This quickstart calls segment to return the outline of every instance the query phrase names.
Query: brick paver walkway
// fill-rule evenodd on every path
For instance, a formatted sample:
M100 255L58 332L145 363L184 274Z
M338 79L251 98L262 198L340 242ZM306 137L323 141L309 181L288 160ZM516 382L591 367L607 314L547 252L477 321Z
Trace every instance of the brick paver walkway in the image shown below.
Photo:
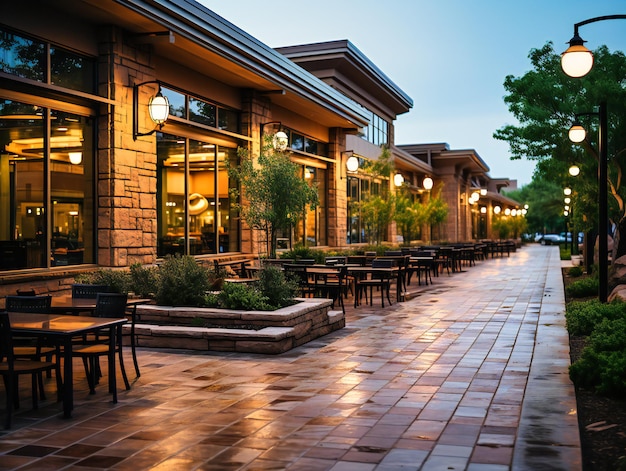
M334 471L455 470L489 471L550 469L577 470L581 465L574 391L567 377L569 350L563 317L563 292L557 248L530 245L506 257L481 261L463 273L436 277L432 286L417 288L412 299L381 310L379 305L348 308L346 328L279 356L217 353L204 354L140 349L139 356L142 374L129 391L121 391L118 405L110 404L104 380L93 397L88 395L84 375L77 375L75 416L67 421L59 416L60 405L49 401L38 411L29 411L28 393L24 393L24 405L11 432L0 435L0 469L233 470L330 470Z

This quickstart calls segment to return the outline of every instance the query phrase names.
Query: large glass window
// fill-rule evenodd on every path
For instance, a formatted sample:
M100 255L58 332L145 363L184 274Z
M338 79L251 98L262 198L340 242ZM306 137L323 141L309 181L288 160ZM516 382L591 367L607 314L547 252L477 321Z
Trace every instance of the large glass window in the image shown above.
M95 93L96 61L92 58L82 56L66 49L48 44L5 29L0 26L0 70L16 76L41 82L47 82L47 70L49 65L49 83L70 89L90 93Z
M93 175L94 135L92 118L8 100L0 100L0 269L5 270L79 264L94 262L94 184Z
M167 97L170 104L170 115L186 119L204 125L235 133L239 133L239 112L226 108L210 102L166 87L162 87L162 93Z
M158 206L158 257L177 253L195 255L239 251L239 227L237 218L232 213L229 196L229 189L233 183L228 174L229 165L236 164L236 150L219 146L211 143L168 134L158 133L157 138L158 180L157 202Z
M375 113L370 113L370 122L367 129L367 134L365 137L367 141L372 143L378 146L388 145L389 141L389 123Z
M326 169L318 166L308 165L303 165L301 170L303 179L310 185L316 187L318 192L319 203L315 210L309 207L304 210L302 214L299 222L294 229L294 243L309 246L318 246L327 244L327 181L326 183L327 175Z
M380 182L371 180L370 178L363 178L352 176L348 176L347 181L348 211L348 219L347 223L348 231L346 242L349 244L356 243L369 243L364 219L361 211L362 203L366 202L370 196L381 195L385 193L384 187Z

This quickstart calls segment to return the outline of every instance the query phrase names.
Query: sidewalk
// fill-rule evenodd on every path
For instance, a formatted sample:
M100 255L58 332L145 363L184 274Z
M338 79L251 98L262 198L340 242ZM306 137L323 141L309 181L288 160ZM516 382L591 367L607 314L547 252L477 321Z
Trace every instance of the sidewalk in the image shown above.
M568 378L569 344L564 325L564 299L558 247L530 245L509 256L479 262L466 272L434 278L432 286L415 287L412 299L381 310L379 300L372 306L347 307L347 327L279 356L138 350L142 376L133 383L130 391L120 391L118 405L110 404L104 381L93 396L89 396L84 375L76 375L76 403L73 419L59 418L59 405L48 400L39 411L31 411L28 393L23 394L23 410L15 416L13 430L0 435L0 469L109 469L138 471L148 469L347 471L436 470L498 471L513 470L581 470L581 459L574 389ZM49 397L54 397L52 379Z

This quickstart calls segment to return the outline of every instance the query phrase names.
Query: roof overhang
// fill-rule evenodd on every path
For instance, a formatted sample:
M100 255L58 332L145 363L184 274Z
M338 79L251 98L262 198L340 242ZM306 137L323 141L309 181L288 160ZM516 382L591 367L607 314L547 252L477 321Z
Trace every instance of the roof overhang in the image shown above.
M197 2L189 0L56 0L55 9L64 9L95 24L118 24L130 36L126 39L147 42L153 39L155 51L158 55L233 87L269 92L271 101L286 109L297 110L300 115L313 119L326 126L357 129L367 125L369 119L362 107L272 49Z

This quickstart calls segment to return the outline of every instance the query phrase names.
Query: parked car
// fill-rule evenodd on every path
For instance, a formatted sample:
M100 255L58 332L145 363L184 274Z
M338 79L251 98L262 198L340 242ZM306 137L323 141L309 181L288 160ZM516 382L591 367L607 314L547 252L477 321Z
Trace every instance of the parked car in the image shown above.
M541 245L556 245L561 243L565 243L566 240L564 236L562 236L559 234L545 234L540 237L539 238L538 243L539 241Z

